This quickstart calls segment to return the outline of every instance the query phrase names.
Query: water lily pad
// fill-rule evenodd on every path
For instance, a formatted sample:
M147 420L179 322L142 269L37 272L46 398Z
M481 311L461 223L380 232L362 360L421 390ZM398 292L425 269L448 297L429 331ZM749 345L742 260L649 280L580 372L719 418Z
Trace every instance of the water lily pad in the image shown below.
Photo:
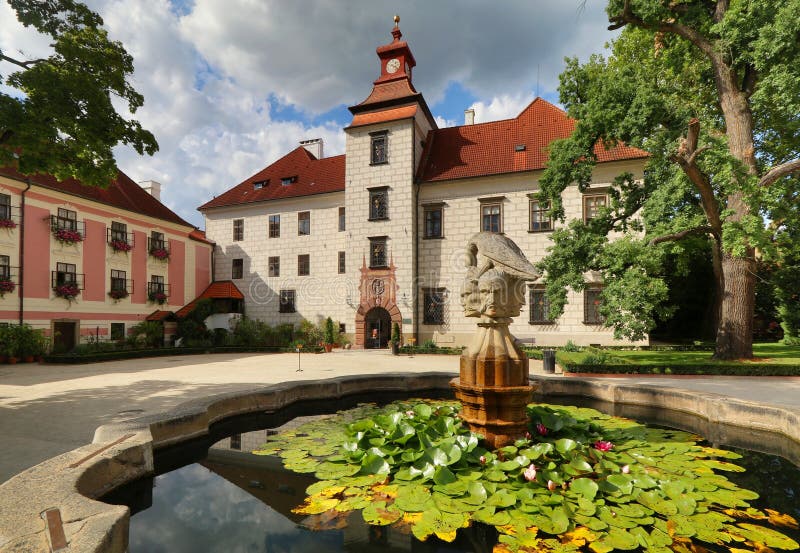
M735 529L738 534L745 538L758 544L762 544L768 547L773 547L786 550L794 550L800 547L797 542L787 536L776 531L765 527L748 523L739 523Z
M388 525L394 523L402 517L402 512L393 505L387 506L386 501L370 502L370 504L362 510L362 515L364 519L368 524L382 526Z
M579 478L572 481L570 485L570 489L575 492L580 494L585 498L591 500L596 496L599 488L596 482L588 478Z

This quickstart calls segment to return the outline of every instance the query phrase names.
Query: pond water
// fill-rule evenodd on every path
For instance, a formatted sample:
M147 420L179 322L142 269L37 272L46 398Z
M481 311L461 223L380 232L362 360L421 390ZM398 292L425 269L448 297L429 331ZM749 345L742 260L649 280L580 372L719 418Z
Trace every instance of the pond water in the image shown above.
M294 514L290 510L303 502L306 488L316 481L312 474L300 474L285 470L279 457L251 455L251 451L260 447L275 430L262 430L229 436L213 445L204 459L129 487L116 497L105 500L128 504L134 512L130 525L130 553L189 552L336 552L341 551L490 552L499 535L494 527L476 524L460 532L455 542L447 543L432 536L424 542L417 541L407 529L369 526L357 512L351 513L342 528L342 520L328 521L337 527L322 530L306 526L326 526L325 518ZM761 498L751 501L752 507L773 509L800 519L800 468L780 456L729 447L742 455L735 463L745 468L747 472L724 474L734 484L758 492ZM800 533L782 528L782 532L800 542ZM295 426L303 421L297 419L286 426Z

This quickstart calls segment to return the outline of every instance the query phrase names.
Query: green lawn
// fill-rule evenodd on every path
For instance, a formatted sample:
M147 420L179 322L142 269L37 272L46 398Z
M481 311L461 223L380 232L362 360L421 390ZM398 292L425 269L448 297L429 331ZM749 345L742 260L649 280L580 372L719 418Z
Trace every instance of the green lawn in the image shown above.
M775 343L754 344L754 359L738 361L717 361L711 359L712 351L630 351L606 350L591 348L578 352L558 351L556 360L566 372L601 373L673 374L768 375L800 376L800 346L787 346Z

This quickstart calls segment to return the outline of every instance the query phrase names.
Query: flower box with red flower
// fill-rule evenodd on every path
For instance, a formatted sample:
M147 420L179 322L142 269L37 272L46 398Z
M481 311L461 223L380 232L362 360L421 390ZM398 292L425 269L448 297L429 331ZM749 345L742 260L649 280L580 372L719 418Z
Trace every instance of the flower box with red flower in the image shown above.
M57 296L71 301L77 297L80 293L80 288L75 284L70 283L66 284L62 284L55 287L54 291Z
M108 294L112 299L117 300L123 299L128 297L130 293L126 290L122 289L114 289L116 290L111 290Z
M6 293L10 293L14 291L17 285L12 281L8 279L0 279L0 298Z
M159 260L169 260L169 251L164 248L153 248L149 251L150 255Z
M11 219L7 218L4 218L0 219L0 228L13 229L17 227L17 223Z
M83 241L83 237L79 231L72 230L61 228L54 231L54 237L60 242L68 244L73 244L78 243Z
M167 300L167 295L163 292L150 292L148 296L149 301L160 304L160 305L164 304Z
M114 251L127 253L133 249L133 246L125 240L117 239L113 239L115 240L111 240L110 245Z

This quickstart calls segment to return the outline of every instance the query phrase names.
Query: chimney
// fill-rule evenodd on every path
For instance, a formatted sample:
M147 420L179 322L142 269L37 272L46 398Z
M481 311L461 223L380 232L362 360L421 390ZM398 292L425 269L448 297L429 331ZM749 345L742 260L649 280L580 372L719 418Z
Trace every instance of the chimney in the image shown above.
M152 196L159 201L161 201L161 183L151 180L143 181L138 183L140 187L150 194Z
M465 113L465 125L473 125L475 122L475 110L472 108L470 108L465 110L464 115Z
M304 147L308 151L318 159L323 159L323 138L316 138L314 139L304 140L300 141L300 145Z

